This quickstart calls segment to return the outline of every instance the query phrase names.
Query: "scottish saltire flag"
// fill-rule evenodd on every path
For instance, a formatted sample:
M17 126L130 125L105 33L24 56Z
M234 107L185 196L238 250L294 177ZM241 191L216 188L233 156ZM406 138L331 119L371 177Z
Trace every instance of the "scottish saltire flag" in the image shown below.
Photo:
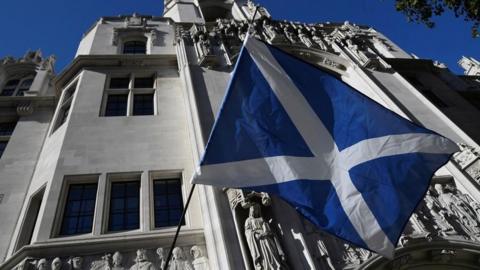
M355 244L392 258L395 246L410 216L426 192L434 172L448 161L452 153L458 150L456 144L431 131L416 125L390 111L350 87L335 77L279 50L252 38L248 38L241 52L225 97L199 168L192 182L223 187L237 187L277 195L292 205L306 218L321 229Z

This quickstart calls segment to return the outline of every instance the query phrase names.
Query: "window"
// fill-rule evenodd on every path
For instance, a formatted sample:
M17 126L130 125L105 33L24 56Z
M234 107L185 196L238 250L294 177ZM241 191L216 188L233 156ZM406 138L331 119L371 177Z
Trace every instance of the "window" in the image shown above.
M27 80L23 80L16 94L16 96L24 96L24 92L28 91L30 88L33 82L33 79L25 79Z
M77 85L77 83L75 82L63 92L63 97L61 98L61 102L58 108L58 111L57 116L53 130L53 132L56 130L66 122L70 113L73 97L75 93Z
M7 82L3 89L1 93L1 96L12 96L16 89L20 81L21 80L16 79L15 80L11 80Z
M5 123L0 123L0 158L1 158L6 148L11 135L12 135L16 126L16 122L3 122Z
M30 88L33 82L33 78L30 76L20 79L16 79L10 80L6 83L0 94L0 96L24 96L24 92L28 91Z
M27 209L28 209L25 215L23 224L22 225L19 236L18 241L15 247L15 251L19 250L22 247L31 243L32 238L33 234L37 221L40 208L44 194L45 188L43 188L32 196Z
M153 99L154 95L152 94L135 94L134 97L133 115L153 115L154 108Z
M16 126L16 122L9 122L5 123L0 123L0 136L10 136L12 135L14 130Z
M8 141L0 141L0 158L1 158L6 148Z
M114 231L133 230L139 228L140 216L140 211L139 207L140 203L140 181L134 180L136 181L130 181L114 182L111 184L110 205L109 218L108 231Z
M155 76L137 77L133 75L129 77L112 77L109 81L105 92L103 108L101 112L101 116L120 116L151 115L155 115Z
M177 226L181 218L183 210L183 204L181 188L181 183L180 179L160 179L158 180L154 180L154 205L155 227L157 228L171 226Z
M73 184L69 186L69 188L62 221L60 233L61 236L89 233L92 231L92 227L95 207L97 188L97 183L89 183L87 184Z
M127 114L127 110L128 94L111 94L113 95L108 95L107 100L107 102L105 112L105 116L124 116Z
M146 54L146 42L142 41L127 41L129 42L125 42L123 48L123 53L126 54Z

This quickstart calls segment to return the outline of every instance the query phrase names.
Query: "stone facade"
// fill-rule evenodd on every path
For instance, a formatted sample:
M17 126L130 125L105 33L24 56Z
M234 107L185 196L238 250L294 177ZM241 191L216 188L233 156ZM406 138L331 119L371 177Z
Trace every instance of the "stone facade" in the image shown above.
M466 96L475 96L478 88L478 60L463 57L460 64L467 72L460 78L438 62L413 57L373 28L349 23L310 24L275 20L267 10L249 0L165 1L164 17L138 15L101 18L84 34L72 63L58 75L53 74L53 57L43 59L39 52L29 52L22 59L5 58L0 61L0 123L16 122L13 133L0 139L9 142L0 160L0 269L169 269L173 270L242 269L405 269L450 269L477 268L480 257L480 135L479 108ZM402 116L438 132L459 143L462 149L433 176L431 187L406 226L392 261L318 231L278 198L262 193L197 186L170 265L164 265L176 226L157 226L156 219L159 215L154 183L175 179L181 183L178 191L184 202L190 189L189 181L201 156L243 41L248 31L257 37L310 63L332 72L374 100ZM90 231L71 235L62 234L70 186L83 183L94 184L96 188ZM113 183L139 182L138 228L116 231L111 230ZM111 117L108 106L111 95L124 95L125 110L122 116ZM153 111L148 115L135 115L136 95L152 97ZM2 91L11 91L10 80L34 78L29 89L18 97L20 86L16 86L11 95L2 95ZM150 86L136 86L137 81L153 78ZM115 77L122 79L126 86L113 86Z

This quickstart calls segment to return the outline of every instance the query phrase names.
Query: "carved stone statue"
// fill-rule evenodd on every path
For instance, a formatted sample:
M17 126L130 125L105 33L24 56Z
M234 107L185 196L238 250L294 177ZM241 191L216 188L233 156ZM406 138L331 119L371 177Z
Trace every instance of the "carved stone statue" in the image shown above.
M317 241L317 245L322 263L326 264L327 265L322 265L327 269L329 269L334 270L335 268L330 257L328 250L324 242L325 241L319 240Z
M102 255L101 260L99 260L91 262L90 270L112 270L111 258L112 258L111 254L107 254L103 256ZM123 270L123 268L121 269Z
M164 253L164 249L162 247L158 247L160 248L157 248L156 252L158 256L158 259L160 263L159 268L162 270L164 269L165 265L166 261L165 263Z
M131 269L129 270L156 270L156 267L150 262L149 262L147 257L146 250L144 249L140 249L136 251L136 253L135 264L129 268Z
M445 192L443 186L440 184L436 184L434 187L438 194L438 199L442 207L443 207L448 211L450 215L454 215L458 218L458 222L462 225L462 227L465 231L476 235L480 233L478 226L477 216L475 211L472 209L468 203L464 201L460 195L456 195L451 192Z
M193 265L194 270L208 270L209 268L208 260L206 256L205 257L205 252L203 248L199 246L193 246L190 250L190 254L192 255L193 259L192 265Z
M84 258L78 257L72 257L74 258L70 258L67 263L69 264L70 268L71 269L75 270L82 269L83 259Z
M284 263L284 254L281 248L278 240L271 230L268 224L261 215L260 204L253 203L250 207L249 217L245 220L245 235L253 262L255 270L267 270L288 269Z
M423 222L420 218L420 217L417 213L413 213L410 219L410 222L416 234L423 234L428 231L427 230Z
M172 258L169 264L169 270L193 270L188 261L185 257L183 251L180 247L175 247L172 252Z
M54 270L61 270L62 268L62 263L60 259L61 258L55 257L57 258L54 258L51 264L51 269Z
M36 268L34 269L39 270L47 270L47 260L44 258L41 259L37 261L39 262L36 263Z
M122 264L123 257L121 253L117 251L113 254L112 259L112 270L125 270L125 269Z
M360 256L356 250L350 244L344 243L344 252L343 259L347 265L355 264L359 264L361 263L361 259Z

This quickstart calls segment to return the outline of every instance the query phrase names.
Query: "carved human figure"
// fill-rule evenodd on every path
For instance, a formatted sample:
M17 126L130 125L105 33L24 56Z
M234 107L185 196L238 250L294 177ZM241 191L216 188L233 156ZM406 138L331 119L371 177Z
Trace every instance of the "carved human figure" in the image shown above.
M326 269L329 269L334 270L335 268L331 259L327 248L324 242L325 241L319 240L317 242L318 251L319 249L320 259L323 261L321 262L327 265L324 265Z
M417 234L422 234L426 232L427 232L427 230L423 222L420 218L420 217L417 213L413 213L410 219L410 224L411 222L412 227Z
M45 258L41 258L36 264L36 270L47 270L47 260Z
M125 270L125 269L122 264L123 259L123 255L119 252L117 251L113 254L112 259L112 270Z
M83 259L84 258L78 257L73 257L68 260L68 264L70 265L70 269L76 270L81 269L82 269Z
M205 252L203 248L195 245L190 250L190 254L192 255L193 259L192 263L194 270L208 270L209 268L208 260L206 256L205 257Z
M344 243L344 252L343 259L347 265L356 264L360 264L361 262L361 258L356 249L351 246L350 244Z
M453 226L451 225L447 219L446 215L445 210L440 209L436 203L432 200L427 202L426 205L429 210L429 212L433 219L434 223L434 228L437 229L439 234L445 236L451 232L455 231Z
M51 264L51 269L54 270L61 270L62 268L62 263L60 259L61 258L55 257L57 258L54 258Z
M261 215L260 204L254 203L250 206L249 215L245 222L245 234L248 245L255 269L260 270L266 270L287 269L284 263L284 254L281 248L278 240L271 230L268 224Z
M136 251L136 253L135 264L129 268L131 269L129 270L156 270L156 268L152 263L148 261L147 254L145 253L147 253L145 249L140 249Z
M110 254L106 254L100 258L102 260L92 261L89 269L92 270L112 270L111 259L112 255Z
M193 270L188 261L185 257L183 251L180 247L175 247L172 252L172 258L170 262L169 261L169 265L168 269L171 270Z
M158 259L160 263L159 268L162 270L164 269L165 265L166 261L165 263L164 253L164 249L162 247L158 247L160 248L157 248L156 252L158 256Z
M438 194L438 199L442 207L443 207L452 215L458 217L458 220L462 227L466 232L470 232L476 234L480 232L478 227L477 216L474 210L463 200L461 196L457 196L451 192L445 192L443 186L440 184L436 184L435 189L439 195Z

